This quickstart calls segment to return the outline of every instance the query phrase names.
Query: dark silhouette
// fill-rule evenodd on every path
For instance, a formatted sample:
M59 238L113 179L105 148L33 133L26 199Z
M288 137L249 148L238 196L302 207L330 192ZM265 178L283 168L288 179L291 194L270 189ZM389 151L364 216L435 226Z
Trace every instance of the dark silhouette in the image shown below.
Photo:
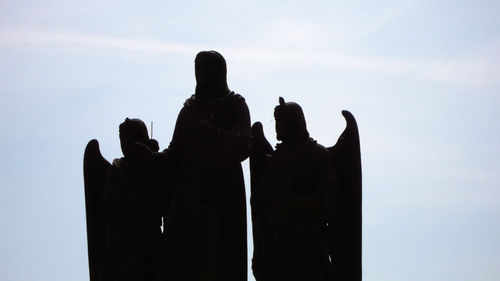
M163 160L160 156L152 158L152 152L158 152L158 144L155 140L149 139L146 126L140 119L127 119L120 126L120 142L124 157L114 160L112 165L103 158L100 152L97 140L90 141L85 151L84 160L84 170L89 258L90 280L95 281L151 280L157 274L160 250L162 215L161 205L159 201L164 188L159 171L162 166Z
M256 122L252 128L252 150L250 160L252 192L252 216L254 231L254 254L252 266L257 281L278 280L361 280L361 253L357 253L361 245L361 178L359 144L354 118L347 111L342 112L348 121L348 126L334 147L327 149L309 137L303 112L297 103L286 103L280 97L280 105L275 108L276 130L278 140L282 141L274 151L263 135L261 123Z
M166 225L166 268L167 280L193 280L238 281L247 279L247 253L245 193L243 176L240 162L248 158L250 141L250 117L244 98L230 91L226 81L226 64L224 58L214 50L198 53L195 60L196 87L195 94L186 100L178 116L173 137L169 147L168 156L174 167L170 172L174 177L173 182L175 187Z
M246 208L245 191L241 162L250 155L251 198L254 244L252 268L257 281L298 281L361 280L361 166L359 136L356 121L348 111L341 111L348 124L334 146L326 149L309 136L302 108L298 104L280 99L274 111L277 138L280 142L274 150L264 136L262 124L258 122L250 128L249 110L243 97L229 90L226 79L226 63L222 55L214 51L204 51L197 55L195 61L196 88L194 94L186 100L178 116L172 140L168 149L160 154L158 142L149 138L146 126L141 120L126 118L119 128L121 148L124 156L110 163L101 155L98 140L91 140L87 145L84 156L84 174L90 281L170 281L246 281L247 275Z
M336 183L329 194L329 211L328 218L330 223L328 232L329 248L329 253L333 260L332 266L333 268L334 280L343 280L362 281L362 178L359 133L356 121L353 115L349 111L343 110L342 113L346 121L346 127L335 145L328 148L331 153L333 162L333 166L336 176Z
M105 235L106 223L103 214L104 213L101 199L105 181L107 176L107 172L111 164L106 160L102 156L99 149L99 145L98 141L94 139L87 144L84 155L84 176L85 196L87 227L87 235L90 281L96 281L113 280L110 270L111 266L110 254L108 248L108 242Z
M255 214L259 225L254 246L256 250L253 262L254 274L258 280L303 280L320 281L329 279L329 262L326 242L323 235L326 230L327 215L325 199L327 190L333 183L330 154L328 150L309 137L302 109L295 103L286 103L280 97L280 105L275 108L276 130L278 140L282 141L271 154L265 164L261 188L254 186L252 207L257 208ZM254 127L254 132L258 132L253 144L254 152L260 149L258 142L264 143L264 150L268 150L269 146L262 139L261 125L257 123ZM254 173L255 167L253 153L251 159ZM252 174L253 178L259 175Z
M265 271L259 269L259 259L265 259L265 238L266 222L265 205L264 200L259 200L265 190L264 183L266 172L266 162L268 162L273 149L263 134L263 128L261 122L255 122L252 127L252 144L250 158L251 190L251 196L250 200L252 219L252 228L254 245L254 249L252 263L252 271L257 280L265 280L260 277L266 274L261 272Z

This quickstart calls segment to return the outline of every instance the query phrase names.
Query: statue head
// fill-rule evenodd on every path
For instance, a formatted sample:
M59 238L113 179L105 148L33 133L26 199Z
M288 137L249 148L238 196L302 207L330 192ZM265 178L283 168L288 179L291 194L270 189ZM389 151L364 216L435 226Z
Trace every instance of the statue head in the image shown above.
M276 129L277 139L285 143L291 143L303 141L309 139L309 134L307 130L305 118L302 109L298 104L293 102L287 102L286 104L284 100L281 96L279 99L279 105L275 107L274 114L276 125Z
M195 59L195 75L197 83L195 91L196 97L217 97L226 95L229 91L226 78L227 70L225 60L222 55L215 51L203 51L198 53Z
M126 118L124 122L120 124L119 129L119 133L121 148L124 156L128 158L132 157L133 158L135 157L134 152L135 154L134 144L138 143L142 143L152 150L154 150L154 143L158 144L156 141L149 138L147 128L145 124L142 120L138 119L132 119ZM158 151L158 149L155 150Z

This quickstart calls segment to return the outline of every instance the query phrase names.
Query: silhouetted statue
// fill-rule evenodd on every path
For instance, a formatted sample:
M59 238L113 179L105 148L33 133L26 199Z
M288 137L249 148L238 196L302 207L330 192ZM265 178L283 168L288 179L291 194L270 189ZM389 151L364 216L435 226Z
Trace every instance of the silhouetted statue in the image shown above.
M360 267L353 271L348 271L361 261L361 255L355 252L361 247L361 184L359 142L353 132L357 132L357 127L352 128L352 115L345 111L343 116L351 117L348 121L348 127L334 147L327 149L309 137L302 109L295 103L286 103L280 97L280 105L275 108L276 130L278 140L282 141L274 151L263 135L262 126L258 121L252 128L252 149L250 161L252 192L252 216L254 231L254 254L252 267L257 281L278 280L356 280L361 271ZM352 210L360 210L355 215ZM347 239L346 234L354 236ZM356 193L359 197L350 195ZM341 249L343 243L348 243ZM338 203L344 199L344 203Z
M275 108L276 130L278 140L282 141L270 155L263 173L262 188L253 190L253 208L257 208L256 219L260 220L256 240L254 262L253 268L257 280L298 280L325 281L329 279L329 262L326 242L323 235L326 230L327 215L325 198L327 190L333 183L330 154L328 150L309 137L302 109L295 103L285 103L280 97L280 105ZM253 131L260 131L261 125L256 123ZM257 141L254 136L254 150L259 149ZM257 136L263 136L262 132L258 132Z
M162 156L152 157L152 151L157 152L159 147L155 140L149 139L146 126L140 119L127 119L120 126L120 142L124 157L114 160L112 165L102 157L97 140L92 140L88 143L84 157L84 171L90 278L91 281L97 281L152 280L158 269L160 248L162 216L161 201L164 186L159 173L163 162Z
M226 81L226 64L224 58L216 51L204 51L197 55L195 61L196 89L194 95L187 99L178 116L172 140L169 147L169 158L176 168L170 172L176 176L175 189L166 225L167 280L189 280L238 281L247 279L246 205L243 176L240 162L248 158L250 141L250 117L244 98L230 91Z

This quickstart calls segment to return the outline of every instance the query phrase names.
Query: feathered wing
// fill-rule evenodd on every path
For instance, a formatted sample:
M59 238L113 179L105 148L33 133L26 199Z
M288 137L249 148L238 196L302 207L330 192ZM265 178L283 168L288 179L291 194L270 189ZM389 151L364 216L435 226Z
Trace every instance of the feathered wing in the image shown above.
M332 258L334 280L354 281L358 281L362 280L361 257L362 233L362 183L361 166L360 147L358 127L354 116L348 111L343 110L342 113L347 123L345 129L334 146L329 148L332 157L333 167L336 176L336 180L328 196L329 212L329 229L328 233L330 254Z
M262 212L261 203L259 199L263 190L263 181L266 171L266 159L273 151L272 147L264 136L262 124L259 122L255 122L252 127L252 138L250 158L251 190L251 196L250 201L251 205L252 223L254 246L254 252L252 262L252 268L256 277L262 273L262 269L258 265L261 259L264 258L260 253L262 246L262 220L263 216Z
M98 141L94 139L87 144L84 155L84 161L83 165L84 175L85 203L86 208L87 230L88 247L89 269L90 281L106 281L110 267L107 252L107 248L104 231L104 219L101 201L101 197L107 172L110 164L100 153Z
M252 185L256 179L257 180L264 178L265 168L265 161L266 155L270 155L273 151L272 147L265 137L263 131L263 125L259 122L253 123L252 130L250 164L250 168L252 179Z

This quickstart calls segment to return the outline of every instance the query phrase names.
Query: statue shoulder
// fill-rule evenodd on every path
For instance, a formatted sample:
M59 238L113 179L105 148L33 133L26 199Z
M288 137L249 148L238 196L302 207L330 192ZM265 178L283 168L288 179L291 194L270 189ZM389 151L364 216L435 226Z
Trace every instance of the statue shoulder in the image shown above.
M241 95L232 91L227 95L227 98L234 100L240 101L244 102L245 100L245 98Z
M185 101L183 105L185 106L183 107L186 107L194 104L198 102L197 101L195 96L194 94L192 95L187 99Z
M224 99L221 103L225 107L231 108L238 112L248 112L248 106L246 103L245 99L242 95L234 93L235 92L230 92Z
M221 97L213 98L202 98L204 99L197 98L195 94L191 95L188 99L186 99L184 103L184 107L187 107L197 105L201 105L217 103L235 103L244 104L245 102L245 98L239 94L237 94L232 91L228 93L228 94Z
M324 159L330 159L330 151L324 146L320 144L316 141L312 139L310 139L308 148L309 154L313 155L316 157Z
M245 98L241 95L231 91L224 99L227 101L235 103L245 103Z

